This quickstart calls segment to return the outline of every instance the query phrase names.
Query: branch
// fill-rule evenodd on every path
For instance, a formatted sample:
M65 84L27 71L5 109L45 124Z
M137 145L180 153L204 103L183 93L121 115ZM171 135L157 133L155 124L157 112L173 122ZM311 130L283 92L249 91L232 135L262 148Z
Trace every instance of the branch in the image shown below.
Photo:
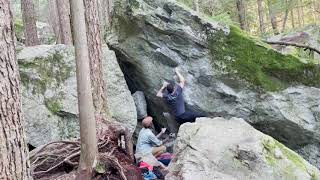
M265 43L272 44L280 45L289 46L293 46L301 48L308 49L312 51L317 52L319 54L320 54L320 50L317 49L313 47L307 45L295 43L290 42L274 41L264 41Z

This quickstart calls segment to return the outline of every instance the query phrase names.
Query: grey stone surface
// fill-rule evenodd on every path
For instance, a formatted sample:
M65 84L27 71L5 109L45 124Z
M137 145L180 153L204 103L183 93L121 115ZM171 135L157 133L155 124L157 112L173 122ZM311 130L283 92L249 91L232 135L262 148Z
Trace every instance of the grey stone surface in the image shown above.
M137 116L139 120L140 118L140 120L144 118L148 115L147 112L147 105L145 97L143 92L141 91L137 91L133 94L132 95L136 106L137 112Z
M287 146L297 151L305 146L310 145L318 146L320 141L320 103L319 88L310 87L294 84L276 92L268 92L253 86L249 83L235 75L224 70L224 65L219 63L209 50L208 39L209 35L218 31L223 32L226 36L230 32L229 27L208 20L174 1L161 0L135 0L129 4L125 1L115 1L115 12L112 31L107 39L117 55L120 64L131 87L144 92L148 105L149 114L155 117L156 122L166 126L166 121L162 112L169 112L162 100L154 95L161 86L164 80L174 79L174 68L178 66L186 80L186 86L184 90L184 96L187 108L212 116L221 116L226 118L235 117L243 118L258 129L282 142ZM307 160L309 155L306 150L303 155ZM226 61L231 61L232 57L224 56ZM316 154L320 155L320 151L316 149ZM317 162L310 159L315 166Z
M224 179L229 180L233 179L246 180L254 180L258 179L265 180L280 180L295 179L308 180L320 178L320 173L318 169L310 164L296 153L275 140L271 137L260 132L255 129L242 119L238 118L225 119L223 118L200 118L194 123L189 123L183 124L180 128L174 149L175 156L169 166L169 173L165 178L169 180L177 180L182 179L187 180L202 179L200 180Z
M74 53L73 47L62 45L39 45L41 46L27 47L23 48L17 55L22 84L22 106L25 122L27 139L28 143L36 147L55 140L75 138L79 137L78 113ZM105 68L104 77L106 80L107 88L106 93L108 101L108 108L112 117L128 128L132 134L136 125L136 111L133 99L127 86L122 72L112 51L104 47L103 50L104 53L103 64Z

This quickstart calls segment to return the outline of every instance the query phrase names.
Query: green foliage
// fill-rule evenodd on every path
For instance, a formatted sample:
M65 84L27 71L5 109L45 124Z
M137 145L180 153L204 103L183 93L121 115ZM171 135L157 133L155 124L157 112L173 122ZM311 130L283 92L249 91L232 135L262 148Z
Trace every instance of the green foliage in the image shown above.
M24 32L23 24L21 19L15 19L14 22L14 30L16 37L19 42L22 42L23 38L23 33L24 35L23 30Z
M297 57L290 55L284 55L273 50L271 47L248 35L236 27L230 26L230 35L226 35L222 32L213 33L209 39L209 46L213 59L213 64L216 61L225 64L225 70L231 73L235 73L239 75L239 77L245 79L253 84L253 85L261 87L266 90L273 91L284 89L288 85L287 83L291 84L298 83L318 87L320 83L320 68L312 63L302 63Z
M45 99L44 101L45 105L49 111L53 113L54 114L58 114L59 112L62 108L62 106L59 98L57 98L53 97L55 98Z

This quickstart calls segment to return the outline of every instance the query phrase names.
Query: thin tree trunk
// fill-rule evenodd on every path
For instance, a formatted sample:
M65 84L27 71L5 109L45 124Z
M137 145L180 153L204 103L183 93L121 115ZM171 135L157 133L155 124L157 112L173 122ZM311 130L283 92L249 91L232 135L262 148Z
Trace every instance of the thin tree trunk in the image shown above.
M36 20L34 6L32 0L21 0L21 6L22 18L24 27L25 45L28 46L32 46L40 44L37 34Z
M99 115L106 115L107 105L106 107L105 84L103 77L102 64L102 46L98 14L98 4L97 0L84 0L87 32L88 49L90 62L90 72L91 82L93 97L93 103L95 108L95 112L96 116Z
M244 0L237 0L236 3L237 7L238 15L240 26L240 27L242 30L246 30L247 29L246 24L245 11L245 7L243 1Z
M263 34L265 32L264 21L263 13L262 0L257 0L258 9L259 21L259 25L261 34Z
M59 24L61 43L63 44L72 45L73 43L71 30L70 19L70 7L69 0L57 0L57 7L59 19Z
M57 44L61 44L60 29L59 18L57 6L57 1L55 0L48 0L49 13L48 17L48 21L50 24L50 25L52 28L56 38L56 42Z
M0 179L24 180L32 179L30 172L30 165L28 159L28 151L26 142L24 138L23 117L22 119L19 80L19 73L15 53L14 34L11 11L10 10L10 4L9 0L0 0L0 35L0 92L0 163Z
M296 28L295 27L294 15L293 10L289 11L291 12L291 18L292 28Z
M87 38L85 21L85 17L84 6L83 1L77 0L70 0L71 4L72 17L73 29L75 29L74 34L74 39L76 59L76 63L77 71L76 70L77 78L78 104L80 124L81 153L80 157L79 170L79 175L84 179L91 179L92 168L95 167L96 159L97 148L96 135L96 122L94 116L94 111L92 95L91 87L90 74L90 68L88 50Z
M299 4L300 1L298 1L297 14L298 12L298 26L301 27L301 15L300 10L301 10L299 6L300 6L300 2Z
M193 10L197 12L199 12L199 0L193 0Z
M274 8L274 3L270 1L274 1L272 0L268 0L268 6L270 19L272 28L275 35L279 34L277 23L277 19L275 15L274 9L275 7Z
M288 0L286 0L285 4L286 3L285 7L286 5L285 13L283 21L282 28L281 32L283 33L285 30L286 24L288 17L289 11L289 7L291 4L291 2L288 3Z
M301 16L302 23L303 27L305 25L304 16L304 5L302 0L300 0Z

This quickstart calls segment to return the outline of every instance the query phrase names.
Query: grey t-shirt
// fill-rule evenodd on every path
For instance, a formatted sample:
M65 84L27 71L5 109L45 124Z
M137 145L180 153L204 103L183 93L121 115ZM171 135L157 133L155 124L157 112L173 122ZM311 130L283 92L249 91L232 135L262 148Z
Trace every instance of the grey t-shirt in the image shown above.
M185 111L185 107L183 94L183 90L178 84L177 87L173 94L165 93L164 93L163 97L165 100L167 104L171 110L171 111L176 117L182 115Z
M162 145L162 141L159 140L149 128L142 128L139 134L136 147L136 154L138 154L142 155L147 154L152 152L152 148L155 146L160 146Z

